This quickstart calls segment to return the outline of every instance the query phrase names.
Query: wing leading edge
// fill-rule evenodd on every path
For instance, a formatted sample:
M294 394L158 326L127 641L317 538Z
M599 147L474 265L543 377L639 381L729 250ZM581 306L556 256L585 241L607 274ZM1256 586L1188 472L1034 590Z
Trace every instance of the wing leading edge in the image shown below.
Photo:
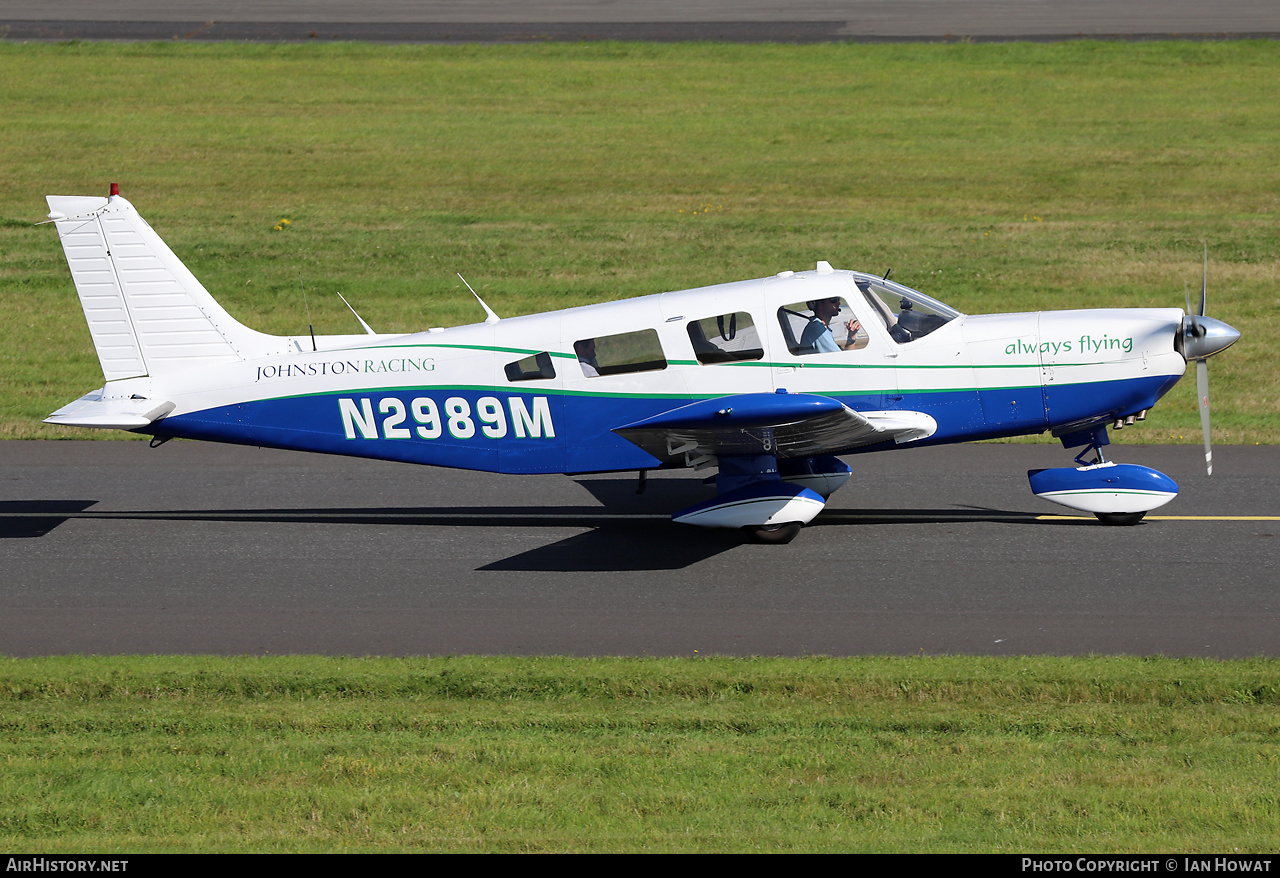
M666 463L713 454L718 457L769 454L781 459L812 457L890 441L901 444L926 438L936 432L937 422L925 413L910 411L880 411L858 412L829 397L781 392L744 394L700 401L612 430Z

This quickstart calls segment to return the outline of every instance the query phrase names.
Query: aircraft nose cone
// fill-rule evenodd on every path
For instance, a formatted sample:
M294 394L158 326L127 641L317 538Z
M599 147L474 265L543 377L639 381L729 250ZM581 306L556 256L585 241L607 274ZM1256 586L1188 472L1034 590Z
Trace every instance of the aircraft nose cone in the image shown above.
M1186 360L1196 360L1206 358L1224 350L1236 342L1241 336L1240 332L1225 322L1210 317L1188 315L1183 321L1184 347Z

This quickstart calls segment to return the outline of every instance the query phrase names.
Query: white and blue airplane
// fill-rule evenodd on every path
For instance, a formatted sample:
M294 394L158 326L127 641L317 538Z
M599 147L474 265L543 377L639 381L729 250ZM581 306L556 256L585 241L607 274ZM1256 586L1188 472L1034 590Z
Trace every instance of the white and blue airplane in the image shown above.
M1105 460L1108 431L1141 418L1197 361L1207 463L1210 469L1206 359L1239 339L1237 330L1205 315L1204 285L1199 309L1121 309L969 316L886 277L817 264L816 269L501 320L483 303L484 323L405 334L365 334L272 336L244 327L219 305L113 184L110 197L51 196L47 198L103 371L105 384L47 417L51 424L129 430L163 440L178 437L507 473L596 473L669 468L714 469L715 496L672 515L678 523L743 529L756 541L788 543L852 474L839 455L1050 432L1067 448L1083 447L1075 466L1029 472L1035 494L1113 524L1132 524L1177 494L1176 483L1153 469Z

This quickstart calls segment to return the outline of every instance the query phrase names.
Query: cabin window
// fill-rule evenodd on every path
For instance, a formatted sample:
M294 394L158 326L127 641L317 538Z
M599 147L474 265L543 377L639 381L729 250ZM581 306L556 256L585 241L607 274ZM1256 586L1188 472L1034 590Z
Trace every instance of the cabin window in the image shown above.
M540 352L534 355L509 363L504 367L507 379L513 382L548 379L553 379L556 375L551 356L548 352Z
M894 341L900 343L909 342L927 335L956 317L959 312L919 292L885 281L866 281L860 280L856 283Z
M574 343L574 350L585 377L596 377L636 372L662 370L666 368L667 364L656 330L646 329L639 331L581 339Z
M758 330L749 314L742 312L727 314L693 321L688 324L688 332L693 349L699 363L709 364L762 359L764 354Z
M838 297L825 298L783 306L778 311L779 321L789 350L796 355L809 355L819 353L836 353L846 350L859 350L867 345L869 337L845 299Z

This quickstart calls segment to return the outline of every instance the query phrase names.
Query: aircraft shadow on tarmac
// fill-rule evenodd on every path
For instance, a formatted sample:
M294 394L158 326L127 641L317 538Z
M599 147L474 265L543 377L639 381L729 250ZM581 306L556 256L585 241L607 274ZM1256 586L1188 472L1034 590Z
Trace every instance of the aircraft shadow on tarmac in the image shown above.
M71 517L96 504L95 500L32 500L28 501L0 501L0 539L11 538L33 538L42 537Z
M682 569L743 545L743 537L734 530L696 528L672 524L669 517L671 496L635 496L635 483L622 480L590 480L591 493L617 507L625 498L628 512L614 512L597 506L292 508L288 509L90 510L97 500L0 501L0 538L41 538L70 518L124 521L184 522L245 522L289 524L405 525L535 531L541 528L582 528L586 531L482 566L487 571L596 572ZM1096 521L1085 519L1042 520L1034 513L975 507L942 509L827 509L809 527L957 523L987 523L1098 526ZM661 488L653 494L666 495L682 491Z
M672 523L667 515L611 513L598 507L483 507L361 508L89 510L98 501L88 500L61 501L0 501L0 538L41 538L69 519L156 522L229 522L287 524L401 525L534 531L541 528L586 528L586 532L478 568L484 570L571 571L659 570L683 568L742 544L738 532L687 528Z

